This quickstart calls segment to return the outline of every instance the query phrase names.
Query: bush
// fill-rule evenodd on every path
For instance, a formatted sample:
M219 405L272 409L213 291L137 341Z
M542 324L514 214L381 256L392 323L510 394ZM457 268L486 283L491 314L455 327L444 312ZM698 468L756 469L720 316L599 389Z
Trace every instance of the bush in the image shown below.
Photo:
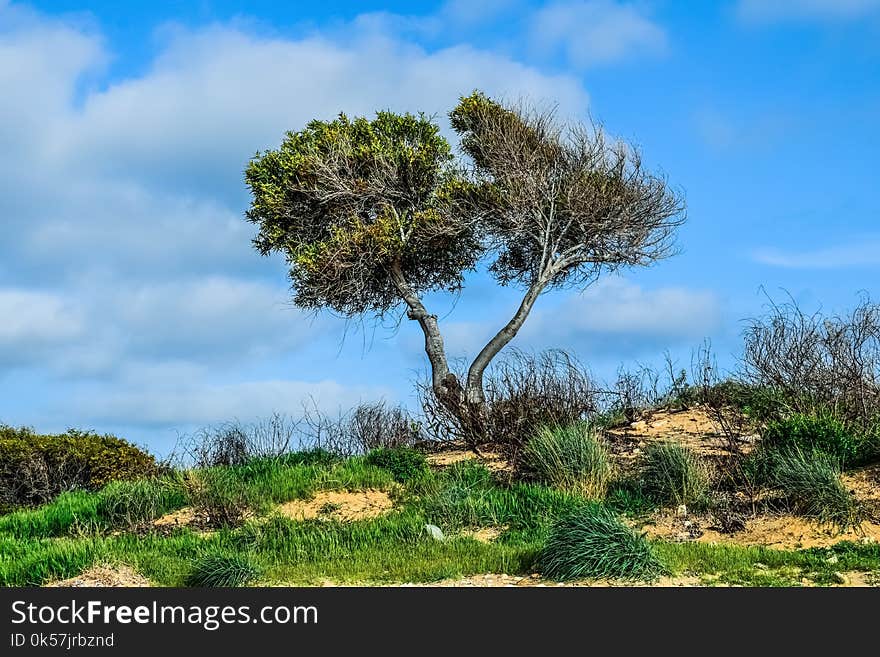
M865 296L849 314L836 316L819 313L808 314L801 310L794 301L784 304L772 304L768 315L751 321L746 331L744 351L742 360L745 380L757 388L772 391L777 403L773 414L778 419L792 412L814 415L829 412L851 426L866 429L880 414L880 307Z
M541 426L568 425L592 419L598 414L600 391L587 370L576 358L561 350L546 351L537 355L514 350L487 370L485 378L486 415L475 422L455 415L436 398L429 383L420 386L421 405L426 419L426 431L429 437L436 440L463 441L472 446L495 443L515 464L523 446Z
M38 505L48 502L62 492L77 489L96 490L113 481L133 479L154 475L159 469L153 456L117 437L74 430L58 435L40 435L27 428L17 429L0 426L0 509L26 505Z
M294 443L300 423L277 413L266 419L249 424L233 421L200 429L194 433L182 437L175 449L175 461L182 466L194 466L198 468L209 468L219 466L238 466L256 458L274 458L288 453Z
M404 483L417 479L426 473L428 468L425 457L422 453L410 448L399 447L394 449L388 448L379 448L372 451L366 457L366 463L389 471L397 482Z
M690 450L676 443L657 442L649 445L645 450L644 457L643 479L646 493L659 502L665 504L682 504L698 508L705 506L708 502L711 480L709 469L703 461Z
M613 474L610 456L607 447L592 428L584 422L564 427L543 427L526 444L523 456L523 463L528 472L541 482L594 499L603 499Z
M112 482L98 493L97 514L108 525L114 527L135 528L153 520L171 511L186 506L187 500L182 478L178 476Z
M663 569L650 545L644 537L625 525L610 510L598 505L587 505L562 517L553 524L547 541L539 558L539 567L544 575L558 580L611 578L628 580L651 579L662 573Z
M792 447L786 451L773 453L770 471L770 482L782 491L796 513L815 520L821 523L834 525L842 530L859 525L862 519L862 508L841 481L839 467L833 458L821 452L807 452L798 447Z
M186 580L186 585L192 587L236 587L245 586L260 577L261 569L249 559L244 556L232 555L212 554L200 558L195 562L192 570Z
M814 416L801 414L795 414L782 420L772 421L762 431L762 448L774 451L786 451L795 448L806 453L813 452L821 452L845 466L855 463L860 455L860 441L856 439L841 421L829 415Z

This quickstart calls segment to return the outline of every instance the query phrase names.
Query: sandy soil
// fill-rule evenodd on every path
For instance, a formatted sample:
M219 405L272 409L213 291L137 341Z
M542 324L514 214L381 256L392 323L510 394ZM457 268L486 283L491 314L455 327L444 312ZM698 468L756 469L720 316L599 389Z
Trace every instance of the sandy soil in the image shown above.
M387 492L375 489L369 489L358 491L325 491L317 493L311 500L294 500L281 505L276 509L281 514L292 519L299 520L322 518L349 521L373 518L384 514L391 510L394 505Z
M734 533L722 533L714 527L714 520L709 516L680 516L676 514L666 513L653 518L640 528L651 538L660 538L677 541L696 541L710 543L722 543L752 546L764 546L777 549L798 549L816 547L828 547L842 541L871 543L880 541L880 525L867 521L857 530L850 530L842 533L830 527L823 527L802 518L787 514L760 516L746 520L745 529Z
M507 461L501 454L494 452L482 452L480 456L471 450L465 449L447 449L442 451L427 455L426 459L429 465L434 467L443 468L467 460L477 460L482 463L492 472L506 473L510 473L512 469L511 465Z
M614 453L622 459L635 459L649 443L659 441L677 442L701 455L715 457L727 455L726 440L717 423L703 408L696 407L681 411L658 411L627 426L608 430L608 436L617 448ZM740 449L746 453L751 448L756 436L740 436Z
M77 576L68 579L52 582L45 585L49 587L146 587L151 586L149 581L129 567L124 565L111 566L107 565L94 566Z

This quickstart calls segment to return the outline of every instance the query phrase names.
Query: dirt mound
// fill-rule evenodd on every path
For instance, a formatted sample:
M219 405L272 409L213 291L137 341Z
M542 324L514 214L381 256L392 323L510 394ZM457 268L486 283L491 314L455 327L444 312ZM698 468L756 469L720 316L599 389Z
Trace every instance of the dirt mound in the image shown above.
M368 489L357 491L323 491L316 494L311 500L294 500L278 506L277 511L286 517L296 520L302 520L318 518L350 521L373 518L385 514L393 508L394 504L387 492L376 489Z
M129 567L124 565L102 565L93 567L77 576L63 580L52 582L45 586L49 587L146 587L151 586L150 582L145 578Z
M623 427L612 429L607 432L613 443L618 446L617 455L622 458L635 459L649 443L660 441L676 442L703 456L722 456L729 453L726 447L726 439L717 423L704 408L694 407L680 411L656 411L641 419ZM749 451L756 436L740 436L742 451Z
M767 547L787 550L831 546L842 541L863 542L880 542L880 525L866 521L859 529L840 532L830 527L822 527L801 517L785 514L769 516L761 516L746 520L744 530L733 533L723 533L714 528L713 518L706 516L694 516L682 517L670 514L665 514L653 518L641 528L649 537L678 541L693 541Z

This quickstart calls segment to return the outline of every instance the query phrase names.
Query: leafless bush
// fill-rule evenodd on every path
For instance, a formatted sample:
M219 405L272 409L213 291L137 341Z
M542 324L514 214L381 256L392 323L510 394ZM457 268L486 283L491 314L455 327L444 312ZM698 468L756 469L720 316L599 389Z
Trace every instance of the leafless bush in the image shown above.
M743 385L734 379L722 377L718 369L717 361L712 351L711 343L707 340L697 349L692 358L692 377L696 400L701 403L717 427L724 440L727 452L732 455L740 453L743 434L747 433L749 421L743 411L741 400L737 399L736 391Z
M454 440L463 441L473 448L490 443L499 445L515 459L522 445L541 425L566 425L589 419L599 411L601 393L588 372L575 357L561 350L549 350L536 355L514 350L489 370L486 379L486 413L479 424L466 423L437 400L429 384L420 384L420 396L426 423L426 432L429 438L442 441Z
M293 420L284 415L276 413L267 419L248 424L244 424L236 420L213 426L200 429L194 433L182 437L178 442L173 460L185 465L193 465L200 468L241 465L251 459L262 457L276 457L298 447L297 435L301 420Z
M805 413L830 412L842 420L862 427L875 420L880 412L880 306L863 297L849 314L825 316L819 312L806 315L793 300L783 304L772 303L768 315L751 321L746 332L743 360L744 375L748 383L773 390L777 395L780 413L793 412Z
M421 426L403 407L389 407L382 401L373 403L363 403L352 410L332 417L314 407L307 408L303 417L305 444L345 456L366 453L377 448L391 448L414 445L423 439Z

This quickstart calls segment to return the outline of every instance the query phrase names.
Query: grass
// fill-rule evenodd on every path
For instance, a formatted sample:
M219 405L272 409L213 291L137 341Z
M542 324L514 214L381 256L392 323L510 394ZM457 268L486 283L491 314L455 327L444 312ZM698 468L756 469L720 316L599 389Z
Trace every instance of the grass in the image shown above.
M792 585L805 579L822 584L833 583L842 570L880 571L880 546L842 544L831 550L784 551L697 543L647 542L618 521L613 512L640 515L651 505L632 482L614 483L605 504L589 503L583 495L535 483L502 483L484 466L467 461L398 484L390 471L370 464L364 458L332 459L319 455L259 460L225 470L225 478L254 499L264 496L259 513L206 535L185 527L163 532L153 531L143 521L182 504L190 504L183 476L112 485L96 493L66 493L47 505L0 516L0 585L34 585L77 575L97 563L126 563L159 586L208 585L249 581L278 584L433 582L444 578L486 573L529 574L539 567L554 577L648 577L663 568L671 574L701 577L707 582L760 585ZM328 518L297 521L275 514L271 503L309 496L322 489L380 488L393 492L395 510L376 518L345 522ZM460 530L503 526L502 534L490 542L480 542ZM447 538L439 542L425 533L426 522L440 526Z
M239 587L248 585L260 577L261 569L247 556L239 554L211 554L200 558L196 561L186 581L187 586L196 587Z
M553 526L539 560L540 571L546 576L560 580L589 579L651 580L664 571L652 547L644 537L622 523L613 512L599 505L587 505L560 518Z
M525 467L542 483L579 494L589 499L600 500L604 498L613 475L611 458L607 447L594 429L585 423L561 427L542 427L526 444L524 451Z
M703 508L708 504L710 492L711 476L707 466L693 451L675 443L658 442L650 444L645 450L643 470L644 488L649 495L661 503L680 505L696 508Z
M862 519L862 508L840 480L840 467L835 459L821 452L805 452L795 446L773 456L771 472L771 482L782 491L797 513L822 523L833 525L843 530L859 525Z

